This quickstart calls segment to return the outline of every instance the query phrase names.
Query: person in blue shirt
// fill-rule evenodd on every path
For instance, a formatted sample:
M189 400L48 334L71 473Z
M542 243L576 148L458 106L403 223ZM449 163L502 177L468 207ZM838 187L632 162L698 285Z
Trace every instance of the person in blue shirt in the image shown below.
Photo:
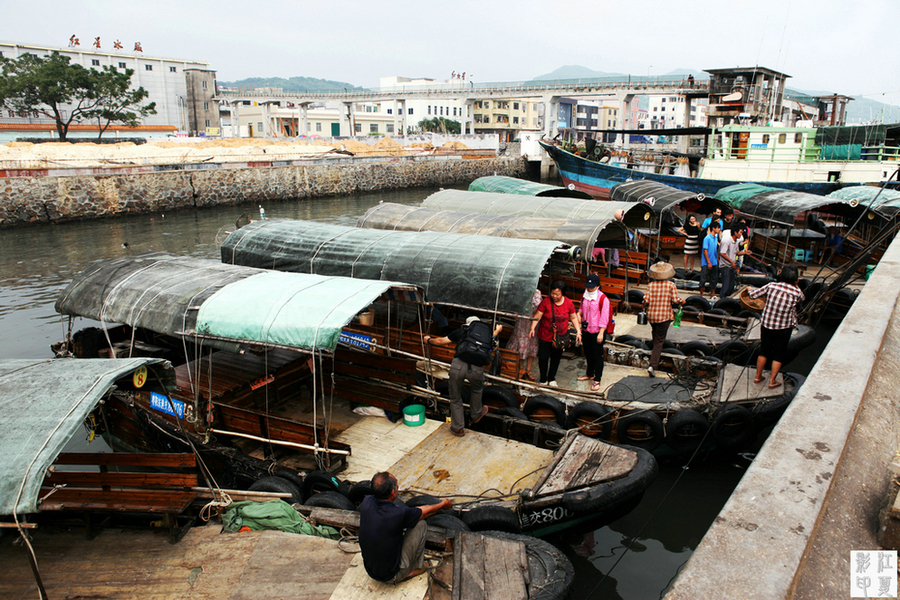
M706 218L701 225L701 229L705 230L709 230L710 224L714 221L721 222L722 212L721 208L716 207L714 210L713 214Z
M366 572L371 578L381 582L395 584L424 573L424 551L427 529L425 519L442 510L453 506L447 498L436 504L419 507L396 506L394 502L398 495L398 486L396 478L388 472L379 472L372 479L373 494L365 497L360 507L359 544Z
M824 264L830 267L830 263L834 256L842 253L843 245L843 238L837 229L832 227L826 237L822 253L822 258L819 264Z
M718 282L719 247L718 235L721 229L719 221L712 221L709 225L707 236L704 239L701 251L701 268L699 286L699 293L702 298L704 295L704 286L708 281L711 289L710 296L712 300L716 300L715 294L716 286Z

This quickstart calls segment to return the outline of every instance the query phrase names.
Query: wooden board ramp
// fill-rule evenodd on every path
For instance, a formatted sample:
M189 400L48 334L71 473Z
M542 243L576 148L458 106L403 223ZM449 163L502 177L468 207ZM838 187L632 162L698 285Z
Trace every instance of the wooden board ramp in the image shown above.
M526 550L523 542L486 536L476 533L466 532L457 537L454 549L454 584L452 590L452 600L526 600L528 571Z
M464 437L455 436L450 431L450 424L444 423L404 456L387 469L397 478L400 490L436 496L468 500L489 490L497 489L504 493L512 493L532 487L546 466L550 464L554 454L552 450L539 448L531 445L484 434L468 429Z
M759 383L754 383L756 367L744 367L728 363L724 368L714 396L714 401L730 403L752 401L781 396L785 391L783 374L779 373L776 377L776 381L783 383L774 389L768 389L769 371L765 371L763 380Z
M355 554L349 566L331 596L331 600L422 600L427 593L429 584L427 573L415 577L395 585L383 583L370 578L364 568L362 554Z
M441 422L428 419L421 425L417 427L406 426L401 419L394 423L383 417L361 417L359 421L337 436L336 441L350 445L353 449L346 468L341 474L341 478L353 481L368 480L378 472L389 470L393 464L399 460L435 431L442 426Z

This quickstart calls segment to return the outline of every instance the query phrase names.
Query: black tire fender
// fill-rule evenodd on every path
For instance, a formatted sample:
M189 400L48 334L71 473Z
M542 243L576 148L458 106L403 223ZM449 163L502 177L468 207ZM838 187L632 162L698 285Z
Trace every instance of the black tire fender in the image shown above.
M485 531L481 534L508 540L521 541L525 546L528 564L529 580L527 591L527 597L531 600L557 600L569 598L573 594L575 583L575 575L574 568L566 556L558 549L548 542L539 538L525 535L498 531Z
M483 388L482 399L485 404L510 407L519 408L519 401L515 393L507 388L497 385L488 385ZM491 404L487 401L494 400L495 402Z
M370 480L356 482L350 488L347 496L358 508L366 496L373 494L373 488Z
M435 385L435 390L443 397L449 399L449 380L444 379ZM468 386L463 385L460 392L461 397L464 404L469 404L470 398L470 391Z
M705 298L699 295L693 295L684 300L684 304L688 306L693 306L698 309L702 312L708 312L712 307L709 301Z
M737 299L729 297L721 298L713 305L713 309L721 309L725 311L730 315L734 315L742 309L741 303Z
M426 519L426 524L430 527L440 527L446 530L455 531L470 531L469 527L459 518L453 515L439 512Z
M337 492L345 496L349 495L350 488L346 483L341 481L334 475L328 471L311 471L304 479L302 491L303 497L307 498L311 497L314 493L326 491L332 491Z
M499 409L494 413L498 416L512 417L513 418L524 421L530 421L527 415L516 407L504 407Z
M620 444L624 444L651 451L655 450L664 440L664 430L662 421L658 415L651 411L634 411L619 418L617 424L617 433Z
M256 481L249 487L249 491L260 491L284 493L290 493L292 496L290 503L295 503L302 504L304 496L294 483L284 478L275 476L264 476Z
M746 343L738 339L732 339L721 344L714 352L713 356L721 359L725 362L745 366L750 363L752 357L752 353Z
M308 506L354 511L356 507L352 501L346 496L335 491L324 491L312 495L303 505Z
M668 446L673 450L680 453L690 453L700 447L706 438L711 424L706 417L692 409L681 409L669 417L665 426L665 440Z
M711 356L713 353L709 346L703 342L695 340L683 344L680 349L684 354L686 356L704 357Z
M521 533L521 525L518 517L514 511L508 508L500 506L491 506L478 506L462 514L462 520L469 527L471 531L481 531L494 530L503 531L511 533Z
M610 440L612 431L612 419L610 409L596 402L584 401L572 408L567 416L567 429L579 428L581 433L589 437L597 437L604 440Z
M564 404L558 399L552 396L546 395L538 395L527 400L522 410L532 421L546 421L551 420L550 416L559 425L564 427L566 422L566 410Z
M640 304L643 303L644 298L644 294L641 290L630 289L626 294L626 300L627 302Z
M743 406L736 404L726 404L715 411L712 420L712 434L717 444L727 448L736 448L752 440L755 436L755 421L751 412Z

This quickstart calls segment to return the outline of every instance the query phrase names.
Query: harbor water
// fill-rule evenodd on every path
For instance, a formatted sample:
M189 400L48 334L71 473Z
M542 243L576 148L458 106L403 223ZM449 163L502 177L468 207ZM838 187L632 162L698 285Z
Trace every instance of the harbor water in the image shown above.
M73 276L96 261L149 251L159 251L219 260L219 246L242 213L257 219L260 207L256 204L124 217L113 219L38 226L0 231L0 358L51 358L50 344L63 338L68 324L54 312L54 301ZM703 536L752 460L752 454L726 456L698 455L687 461L661 464L660 475L634 511L605 527L587 526L558 533L550 538L573 562L576 572L576 598L641 600L662 597ZM416 206L435 189L420 188L387 192L280 202L262 206L267 218L303 219L352 226L368 208L385 201ZM814 358L806 365L790 365L788 370L807 373ZM74 330L95 324L89 321L77 320ZM819 347L827 341L820 331ZM818 350L807 355L818 356Z

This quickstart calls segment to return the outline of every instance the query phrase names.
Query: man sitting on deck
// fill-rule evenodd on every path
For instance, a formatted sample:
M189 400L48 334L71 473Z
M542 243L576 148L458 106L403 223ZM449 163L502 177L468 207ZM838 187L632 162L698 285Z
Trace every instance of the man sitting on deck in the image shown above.
M389 473L380 471L372 479L373 495L366 496L360 507L359 543L366 571L371 578L382 582L394 584L424 573L424 551L427 529L424 520L441 510L453 506L447 498L436 504L419 507L396 506L394 502L398 495L397 479Z

